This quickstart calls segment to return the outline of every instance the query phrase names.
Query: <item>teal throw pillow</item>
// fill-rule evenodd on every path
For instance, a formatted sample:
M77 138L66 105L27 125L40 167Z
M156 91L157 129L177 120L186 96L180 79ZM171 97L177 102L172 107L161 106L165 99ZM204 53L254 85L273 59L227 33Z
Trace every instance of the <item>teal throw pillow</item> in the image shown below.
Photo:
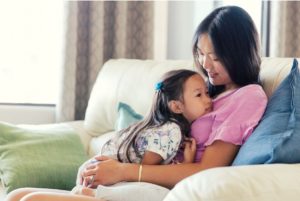
M115 130L119 131L126 128L134 123L135 123L143 119L143 116L135 112L128 104L121 102L118 105L118 116L115 127Z
M78 134L75 133L74 130L62 124L44 125L33 125L17 126L6 123L0 122L0 179L4 186L7 192L9 192L17 188L24 187L29 187L50 188L70 190L75 186L77 173L78 169L83 162L87 160L87 156Z
M270 98L265 112L261 121L253 133L241 148L232 165L264 164L275 163L300 163L300 84L300 76L297 59L294 59L291 71L287 77L282 82Z

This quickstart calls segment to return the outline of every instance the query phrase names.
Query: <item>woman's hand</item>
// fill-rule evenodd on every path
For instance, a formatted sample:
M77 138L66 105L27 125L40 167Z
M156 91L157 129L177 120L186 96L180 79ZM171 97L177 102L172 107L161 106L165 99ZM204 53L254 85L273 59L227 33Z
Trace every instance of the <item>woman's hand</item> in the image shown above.
M196 142L194 138L187 138L186 140L185 138L184 145L184 158L183 163L193 163L194 161L194 160L196 153Z
M84 171L82 172L83 180L83 184L84 186L88 186L94 188L101 184L102 185L110 185L123 181L123 177L122 168L125 164L123 164L117 161L104 156L97 156L94 158L100 162L96 163L88 163Z
M83 195L94 197L95 197L96 191L96 189L94 189L80 185L76 185L71 191L72 194Z

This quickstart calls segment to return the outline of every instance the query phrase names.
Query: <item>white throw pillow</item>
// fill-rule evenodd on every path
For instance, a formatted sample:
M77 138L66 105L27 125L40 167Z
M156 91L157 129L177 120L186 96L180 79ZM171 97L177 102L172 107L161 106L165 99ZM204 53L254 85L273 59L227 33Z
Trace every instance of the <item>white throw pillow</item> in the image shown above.
M295 164L291 165L287 164L274 164L272 165L263 165L241 166L231 167L215 168L198 173L185 179L174 187L163 201L286 201L295 201L300 199L300 164Z
M99 185L97 188L96 194L96 198L98 198L111 201L161 201L165 198L169 191L169 189L154 184L143 182L124 182L109 186L105 186Z

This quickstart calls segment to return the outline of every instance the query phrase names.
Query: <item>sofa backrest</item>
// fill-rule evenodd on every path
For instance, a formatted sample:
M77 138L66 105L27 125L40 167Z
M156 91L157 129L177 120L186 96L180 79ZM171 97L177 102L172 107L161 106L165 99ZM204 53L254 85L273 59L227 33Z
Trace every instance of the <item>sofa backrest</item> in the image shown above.
M169 60L163 61L145 60L123 59L118 59L114 60L110 60L105 63L98 76L92 91L89 101L85 117L84 126L88 133L92 136L98 136L110 131L114 130L115 124L117 117L117 107L119 102L123 102L129 105L138 113L145 116L151 106L153 95L155 91L155 84L165 72L174 69L183 69L181 68L193 69L193 62L184 60Z
M270 97L270 96L278 86L280 83L287 75L290 71L292 66L293 58L273 58L267 57L262 59L261 70L260 75L263 87L268 97Z
M117 107L119 102L124 102L130 105L137 113L144 115L148 112L151 105L154 92L154 85L164 73L170 70L183 68L194 69L192 60L169 60L163 61L145 60L123 59L114 59L105 63L98 76L90 97L86 113L84 124L86 131L92 136L99 136L108 132L114 130L115 124L117 117ZM292 62L292 58L263 58L261 69L261 79L264 89L269 97L284 77L287 75L291 68Z

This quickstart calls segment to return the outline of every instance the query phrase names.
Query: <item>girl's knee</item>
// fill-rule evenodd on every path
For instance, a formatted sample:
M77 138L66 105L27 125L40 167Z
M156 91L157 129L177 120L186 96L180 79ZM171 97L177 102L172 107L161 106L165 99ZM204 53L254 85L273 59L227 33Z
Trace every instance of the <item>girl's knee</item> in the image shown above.
M21 201L40 201L42 200L44 196L43 193L37 192L33 192L35 193L29 193L24 196L19 200Z
M5 201L19 201L25 196L28 194L38 191L37 189L33 188L19 188L14 190L9 193L8 194L6 197Z
M5 201L18 201L24 196L27 194L32 192L34 190L30 188L18 188L20 189L16 189L12 191L9 193L8 194L6 197Z

